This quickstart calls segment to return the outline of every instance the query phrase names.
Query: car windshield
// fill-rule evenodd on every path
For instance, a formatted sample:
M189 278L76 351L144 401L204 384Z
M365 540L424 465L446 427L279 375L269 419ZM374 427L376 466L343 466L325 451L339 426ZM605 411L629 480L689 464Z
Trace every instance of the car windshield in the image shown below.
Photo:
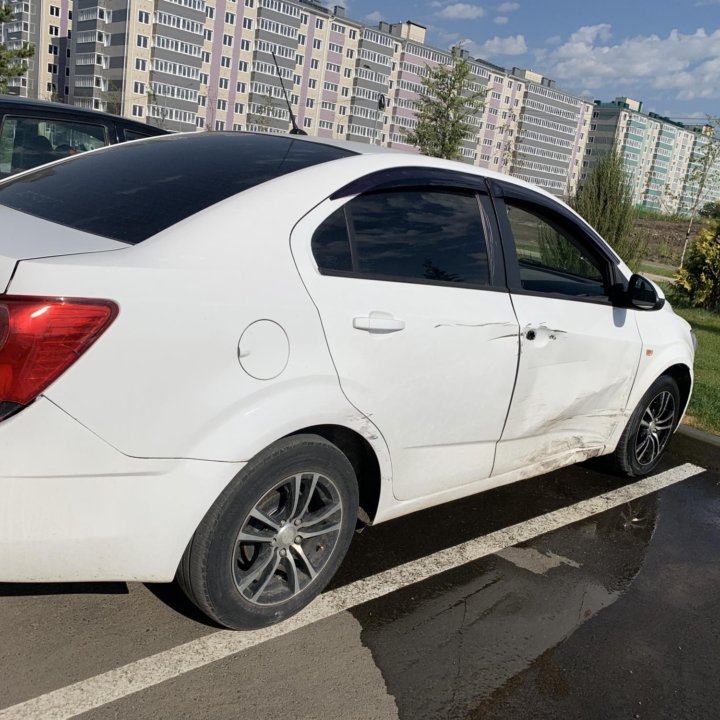
M25 213L83 231L132 244L138 243L187 217L228 197L275 178L307 167L356 154L343 148L282 136L208 132L200 134L172 135L118 145L10 179L0 185L0 203Z

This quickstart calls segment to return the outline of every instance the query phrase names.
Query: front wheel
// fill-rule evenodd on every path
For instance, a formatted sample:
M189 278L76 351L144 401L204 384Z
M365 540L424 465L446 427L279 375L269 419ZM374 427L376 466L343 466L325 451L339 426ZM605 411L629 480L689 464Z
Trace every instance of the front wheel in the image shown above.
M278 622L299 611L319 594L337 570L349 546L356 523L358 504L357 480L350 462L339 449L319 436L297 435L280 441L252 461L233 481L209 511L196 531L182 559L177 580L187 596L207 615L222 625L235 629L254 629Z
M651 386L638 404L625 429L615 452L615 459L621 470L630 477L646 475L655 468L667 446L678 422L680 410L680 396L677 384L674 379L668 376L661 376Z

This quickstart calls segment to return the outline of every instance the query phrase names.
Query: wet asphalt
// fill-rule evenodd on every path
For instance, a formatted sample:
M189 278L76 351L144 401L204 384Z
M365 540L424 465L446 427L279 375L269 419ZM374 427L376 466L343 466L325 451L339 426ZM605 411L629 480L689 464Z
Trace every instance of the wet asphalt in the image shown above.
M85 713L84 718L227 718L268 720L272 718L399 718L403 720L507 718L720 718L720 449L678 434L660 470L691 461L709 471L615 509L588 518L416 584ZM174 587L119 583L63 586L0 585L0 710L67 685L215 632ZM608 472L603 461L593 461L396 520L359 533L331 587L338 587L477 537L630 483Z

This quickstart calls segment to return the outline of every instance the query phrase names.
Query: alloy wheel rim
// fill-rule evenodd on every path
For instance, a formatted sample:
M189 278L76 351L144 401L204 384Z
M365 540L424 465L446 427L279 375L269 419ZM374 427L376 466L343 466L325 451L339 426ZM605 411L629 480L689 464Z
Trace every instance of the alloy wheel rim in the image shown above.
M235 540L232 561L233 578L238 592L250 603L262 606L277 605L288 601L300 594L312 583L327 564L335 548L342 528L343 510L340 494L336 485L330 478L319 473L305 472L287 477L262 496L247 515Z
M675 417L675 401L673 395L668 391L662 391L651 400L644 412L639 425L635 446L635 455L637 462L641 465L648 465L656 461L664 449L672 433Z

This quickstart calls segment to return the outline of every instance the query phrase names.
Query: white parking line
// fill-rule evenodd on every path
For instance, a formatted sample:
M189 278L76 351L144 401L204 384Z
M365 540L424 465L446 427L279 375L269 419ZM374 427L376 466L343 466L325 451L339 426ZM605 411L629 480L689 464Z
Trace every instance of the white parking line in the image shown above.
M0 720L58 720L72 717L153 686L367 602L381 597L399 589L599 513L616 507L704 472L704 468L688 463L629 485L429 555L323 594L302 612L282 623L261 630L246 632L220 631L43 695L0 711Z

